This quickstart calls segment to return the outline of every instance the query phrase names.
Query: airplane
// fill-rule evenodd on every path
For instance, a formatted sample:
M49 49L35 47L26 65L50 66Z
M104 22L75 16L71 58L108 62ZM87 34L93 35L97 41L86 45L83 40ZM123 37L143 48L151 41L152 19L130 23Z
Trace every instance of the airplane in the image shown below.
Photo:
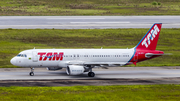
M90 77L94 77L96 75L95 74L92 70L93 68L98 67L107 67L122 66L132 64L136 65L136 63L146 60L147 60L160 56L161 56L165 53L162 51L156 50L156 47L158 40L162 24L163 23L155 23L144 36L141 40L134 48L128 49L31 49L20 52L17 56L14 57L10 60L11 64L16 65L14 66L28 67L32 70L29 74L30 76L34 76L34 68L43 67L41 68L46 68L49 70L59 70L66 67L66 71L67 75L80 75L84 73L84 72L88 72L88 76Z

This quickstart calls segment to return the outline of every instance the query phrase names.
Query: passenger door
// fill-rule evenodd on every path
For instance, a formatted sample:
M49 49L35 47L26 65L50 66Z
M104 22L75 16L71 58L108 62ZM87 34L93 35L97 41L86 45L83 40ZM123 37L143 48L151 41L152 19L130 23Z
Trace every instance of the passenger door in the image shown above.
M36 51L33 51L32 54L32 61L34 62L38 62L38 56Z

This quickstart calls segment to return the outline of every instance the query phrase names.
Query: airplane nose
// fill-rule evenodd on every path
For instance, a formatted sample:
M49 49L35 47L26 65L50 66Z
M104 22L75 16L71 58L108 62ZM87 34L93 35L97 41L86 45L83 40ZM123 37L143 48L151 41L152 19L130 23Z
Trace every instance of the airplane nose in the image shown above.
M17 59L13 58L10 60L11 64L16 65L16 60Z

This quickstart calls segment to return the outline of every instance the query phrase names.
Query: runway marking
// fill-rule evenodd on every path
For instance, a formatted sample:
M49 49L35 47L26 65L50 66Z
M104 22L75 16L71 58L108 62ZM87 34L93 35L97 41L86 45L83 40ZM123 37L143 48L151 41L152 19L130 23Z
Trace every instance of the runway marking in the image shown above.
M72 19L106 19L104 18L45 18L48 19L69 19L67 20Z
M102 24L107 23L121 23L119 24L125 23L129 23L131 22L69 22L72 23L74 24L75 23L75 24L78 23L82 24L80 23L84 24L88 23L86 24L92 23L96 23L97 24L104 23Z

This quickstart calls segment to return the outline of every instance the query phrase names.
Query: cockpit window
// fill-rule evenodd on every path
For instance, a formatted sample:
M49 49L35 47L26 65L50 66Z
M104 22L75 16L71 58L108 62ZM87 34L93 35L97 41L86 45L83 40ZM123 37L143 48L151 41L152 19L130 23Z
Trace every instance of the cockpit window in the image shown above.
M27 55L25 54L18 54L17 57L27 57Z

